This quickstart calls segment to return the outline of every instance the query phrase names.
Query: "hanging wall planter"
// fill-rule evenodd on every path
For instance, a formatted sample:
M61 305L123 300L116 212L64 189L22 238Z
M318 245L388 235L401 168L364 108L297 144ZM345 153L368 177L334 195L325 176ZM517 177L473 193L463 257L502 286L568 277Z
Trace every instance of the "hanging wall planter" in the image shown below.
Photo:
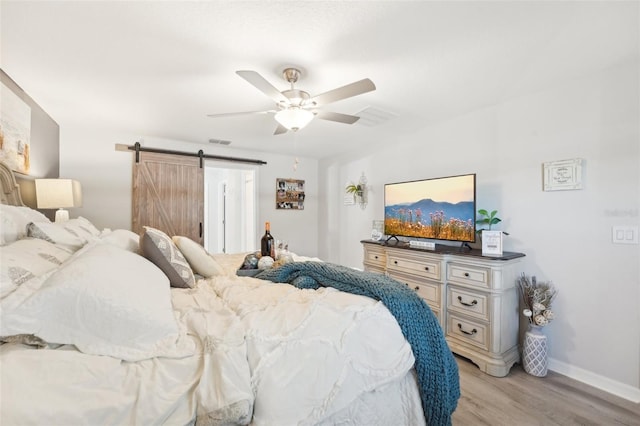
M348 184L345 188L347 194L353 194L355 204L357 204L362 208L360 209L365 209L367 203L367 199L366 194L367 188L366 184L367 180L363 172L357 184L353 183Z

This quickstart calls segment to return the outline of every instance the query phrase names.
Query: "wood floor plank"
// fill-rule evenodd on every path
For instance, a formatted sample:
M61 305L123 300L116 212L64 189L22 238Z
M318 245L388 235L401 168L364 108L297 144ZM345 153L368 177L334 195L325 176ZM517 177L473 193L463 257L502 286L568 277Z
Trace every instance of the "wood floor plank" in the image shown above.
M640 404L636 404L551 371L543 378L528 375L519 365L515 365L507 377L497 378L483 373L469 360L456 356L460 372L461 397L453 417L453 426L475 425L506 426L534 426L601 425L640 426Z

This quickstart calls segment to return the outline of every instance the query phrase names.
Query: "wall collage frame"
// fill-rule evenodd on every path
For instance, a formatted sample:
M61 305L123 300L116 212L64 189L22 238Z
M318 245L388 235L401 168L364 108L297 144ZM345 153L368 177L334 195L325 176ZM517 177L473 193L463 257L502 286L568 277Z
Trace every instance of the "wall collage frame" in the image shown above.
M284 178L276 178L276 209L302 210L304 209L305 189L305 181L301 180Z

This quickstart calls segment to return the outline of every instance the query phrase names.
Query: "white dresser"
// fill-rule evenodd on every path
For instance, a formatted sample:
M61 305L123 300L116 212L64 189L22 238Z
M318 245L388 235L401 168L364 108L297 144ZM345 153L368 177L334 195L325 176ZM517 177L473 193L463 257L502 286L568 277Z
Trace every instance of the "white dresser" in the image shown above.
M518 296L515 283L521 272L518 265L524 254L520 253L506 252L500 257L484 257L479 250L460 249L456 247L436 245L436 250L430 250L414 248L405 243L385 243L363 240L365 271L384 273L414 289L428 304L439 320L450 348L453 352L471 360L484 372L493 376L502 377L507 375L512 365L519 360L518 339Z

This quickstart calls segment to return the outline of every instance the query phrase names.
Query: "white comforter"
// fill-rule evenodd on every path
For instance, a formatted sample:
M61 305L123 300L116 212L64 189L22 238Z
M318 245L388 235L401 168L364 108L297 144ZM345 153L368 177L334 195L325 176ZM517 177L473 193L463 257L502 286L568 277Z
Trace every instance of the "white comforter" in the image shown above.
M316 291L300 290L288 285L271 283L251 278L226 275L200 281L195 289L171 289L171 296L182 339L186 337L195 343L193 355L178 357L157 357L136 361L126 361L115 357L85 354L70 345L37 349L21 344L0 345L0 424L57 424L61 425L90 424L190 424L227 424L283 425L306 424L423 424L424 420L414 378L410 371L414 361L411 350L395 320L383 305L370 299L329 289ZM240 258L232 258L231 264L237 265Z
M0 346L0 425L42 424L55 425L189 424L198 416L198 424L223 424L228 422L246 424L250 421L253 401L242 325L237 318L205 284L193 290L171 290L178 320L197 346L193 355L181 358L156 357L136 362L129 362L112 357L85 354L68 345L55 349L33 349L25 345L7 344Z
M339 412L367 392L403 378L412 367L414 360L411 348L404 338L395 320L382 304L367 298L340 292L332 289L300 290L289 285L269 283L251 278L220 277L208 283L224 301L225 305L236 313L244 325L252 389L256 396L253 419L255 424L316 424Z

